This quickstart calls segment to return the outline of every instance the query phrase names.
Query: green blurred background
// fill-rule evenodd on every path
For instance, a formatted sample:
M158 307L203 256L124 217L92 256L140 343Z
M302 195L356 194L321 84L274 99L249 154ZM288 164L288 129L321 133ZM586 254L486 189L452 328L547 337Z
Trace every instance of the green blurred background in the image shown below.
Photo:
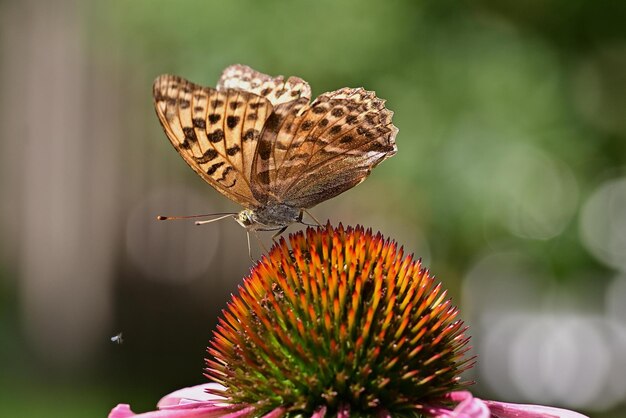
M626 2L568 0L554 1L212 1L116 0L106 1L0 1L0 417L104 417L117 402L130 402L136 412L152 409L159 397L174 389L202 382L204 352L219 312L250 267L244 231L231 220L199 228L188 222L157 223L156 214L189 214L238 209L197 177L169 145L153 111L150 83L158 74L173 73L205 85L215 85L223 67L239 62L271 75L299 76L310 82L314 95L346 86L362 86L385 98L399 129L398 154L378 167L364 184L312 210L317 218L372 227L404 244L407 251L417 253L450 291L470 329L479 363L467 377L478 381L474 391L483 398L565 406L598 417L626 417L626 89ZM125 342L119 346L108 339L121 331Z

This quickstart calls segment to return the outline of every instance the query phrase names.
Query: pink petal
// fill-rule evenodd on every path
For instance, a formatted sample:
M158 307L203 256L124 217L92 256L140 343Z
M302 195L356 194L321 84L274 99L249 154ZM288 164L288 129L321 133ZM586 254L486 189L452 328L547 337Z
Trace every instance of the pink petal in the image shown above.
M286 412L284 408L280 408L280 407L273 410L267 414L262 417L263 418L278 418L282 417L285 413Z
M325 406L322 406L314 412L314 414L310 417L313 418L324 418L326 411L327 410Z
M573 411L557 408L537 405L530 405L507 403L492 401L484 401L491 411L492 417L495 418L587 418L589 417Z
M481 400L473 397L471 393L467 391L460 391L456 392L451 392L445 395L444 399L458 403L456 407L452 410L446 407L440 406L430 406L426 408L426 412L431 416L435 418L490 418L491 414L489 409L485 403Z
M165 409L138 414L134 414L127 404L120 404L111 411L108 418L125 418L129 417L144 418L204 418L225 417L227 413L225 407L201 405L191 408L185 408L186 405L182 405ZM246 413L250 414L251 410Z
M337 414L337 418L349 418L350 414L350 410L349 406L345 405L340 406L338 411Z
M491 415L490 410L486 404L481 399L470 397L462 401L457 405L453 411L453 416L460 418L490 418Z
M158 406L159 410L138 414L134 414L128 404L120 404L111 411L108 418L126 418L130 417L145 418L238 418L251 416L254 412L254 407L241 408L241 406L224 404L219 402L222 398L212 394L206 393L206 388L219 389L223 388L219 385L209 383L175 391L164 397L159 401Z
M111 412L109 413L108 418L124 418L128 417L137 416L130 410L130 406L127 404L118 404L117 406L113 408Z
M444 400L458 403L456 407L452 410L439 405L426 408L426 412L431 416L435 418L589 418L584 415L573 411L551 407L536 405L530 405L507 403L492 401L486 401L476 398L468 391L450 392L444 396Z
M160 409L168 406L194 402L218 401L223 398L216 395L212 394L206 392L206 389L212 389L221 390L225 389L223 386L216 383L208 383L204 384L198 385L177 390L165 396L158 402L157 407Z

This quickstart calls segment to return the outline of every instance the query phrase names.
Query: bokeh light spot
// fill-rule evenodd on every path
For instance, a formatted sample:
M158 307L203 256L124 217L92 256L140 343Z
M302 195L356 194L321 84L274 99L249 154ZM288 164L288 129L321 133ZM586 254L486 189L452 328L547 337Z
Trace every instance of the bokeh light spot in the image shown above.
M626 273L626 176L603 183L587 200L583 207L580 219L580 234L582 242L592 255L602 262L621 271Z

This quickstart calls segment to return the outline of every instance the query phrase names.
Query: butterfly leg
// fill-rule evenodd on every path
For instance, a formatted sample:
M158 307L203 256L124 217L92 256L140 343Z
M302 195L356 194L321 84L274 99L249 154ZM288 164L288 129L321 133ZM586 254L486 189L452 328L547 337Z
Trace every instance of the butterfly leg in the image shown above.
M266 254L268 251L267 247L263 244L263 243L260 238L257 232L258 231L251 231L253 232L256 239L259 245L264 251Z
M307 209L303 209L303 212L306 212L307 215L314 220L317 224L317 226L322 226L322 225ZM302 211L301 213L301 217L302 219ZM310 224L306 224L304 225L308 225ZM301 221L301 219L299 220ZM311 224L310 226L312 226Z
M272 236L272 240L276 243L276 238L282 234L287 228L289 226L284 226L277 232Z
M252 257L251 252L250 235L249 231L246 230L247 241L248 251L249 258L254 262L254 260Z

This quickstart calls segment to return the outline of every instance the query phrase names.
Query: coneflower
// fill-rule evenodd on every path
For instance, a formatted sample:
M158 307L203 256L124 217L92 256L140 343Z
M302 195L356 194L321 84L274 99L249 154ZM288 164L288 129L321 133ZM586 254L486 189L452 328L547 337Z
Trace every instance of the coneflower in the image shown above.
M454 306L439 283L411 256L405 256L396 243L362 228L327 227L291 234L288 242L283 239L254 267L224 311L209 347L206 374L214 383L175 392L161 400L158 411L138 415L142 417L230 417L421 417L583 417L576 413L553 408L483 401L462 390L472 382L462 381L461 373L473 365L473 359L466 357L469 338ZM127 405L117 405L108 418L135 417Z

